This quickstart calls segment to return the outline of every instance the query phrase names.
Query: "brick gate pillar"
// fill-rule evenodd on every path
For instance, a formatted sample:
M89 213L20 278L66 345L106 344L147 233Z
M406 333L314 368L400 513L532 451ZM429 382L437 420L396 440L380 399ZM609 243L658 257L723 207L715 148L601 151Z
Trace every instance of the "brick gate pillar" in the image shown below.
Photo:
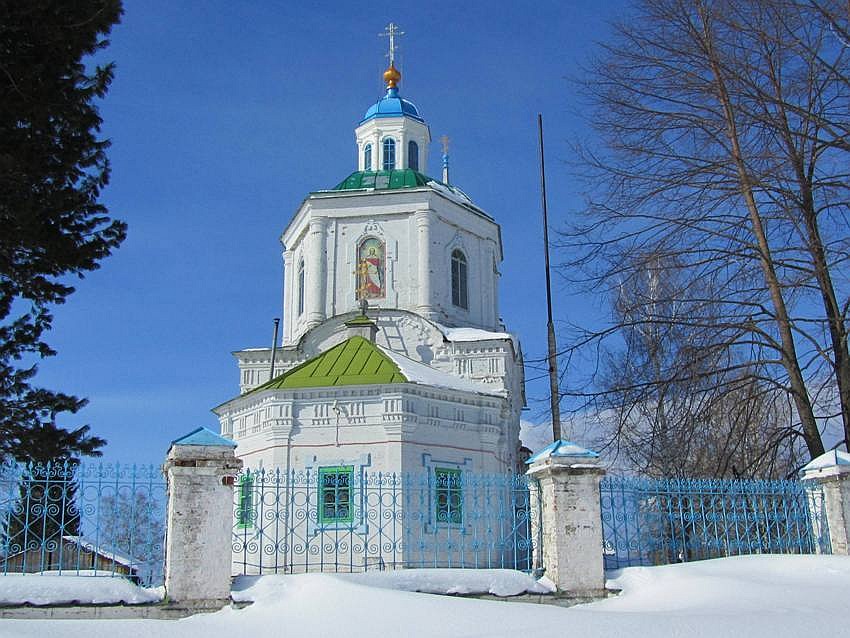
M599 485L605 471L598 463L598 454L566 441L560 439L529 459L527 475L535 480L531 481L531 502L532 538L535 544L535 566L543 566L545 575L556 585L559 592L578 597L599 597L605 595L604 583L603 544Z
M232 550L233 500L234 479L243 462L234 455L235 443L216 434L205 428L200 428L172 443L163 467L168 489L165 575L166 594L169 601L204 608L220 607L230 602Z
M814 483L821 488L822 495L816 491L809 494L809 508L815 536L818 541L818 554L824 551L821 541L828 538L832 554L845 555L850 554L850 453L832 450L812 460L801 470L801 477L803 481Z

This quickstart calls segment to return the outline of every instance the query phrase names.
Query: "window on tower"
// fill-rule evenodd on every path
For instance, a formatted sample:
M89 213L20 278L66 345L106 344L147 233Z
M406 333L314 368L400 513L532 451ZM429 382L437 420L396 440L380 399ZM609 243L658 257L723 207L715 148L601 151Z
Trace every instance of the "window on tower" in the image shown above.
M409 141L408 146L408 168L418 171L419 169L419 155L418 144L414 141Z
M395 169L395 140L392 138L385 138L383 141L383 170L387 171Z
M372 170L372 144L367 144L364 149L364 166L363 170L368 171Z
M305 280L304 261L300 260L298 268L298 278L297 291L298 295L297 302L297 315L300 316L304 313L305 297Z
M456 249L452 252L451 259L452 293L452 304L463 309L468 309L468 275L467 260L465 256L461 251Z

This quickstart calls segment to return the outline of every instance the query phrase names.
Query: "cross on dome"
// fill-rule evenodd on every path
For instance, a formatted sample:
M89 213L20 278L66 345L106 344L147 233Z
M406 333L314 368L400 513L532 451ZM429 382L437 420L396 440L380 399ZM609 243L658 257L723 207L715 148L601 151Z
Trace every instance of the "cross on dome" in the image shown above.
M389 52L387 56L389 58L390 66L394 66L395 53L397 49L395 41L395 37L404 35L405 33L399 30L399 26L392 22L385 27L385 32L378 34L381 37L389 37Z
M355 131L358 153L358 172L374 172L411 171L424 174L427 169L428 146L431 140L428 126L415 105L400 96L398 85L402 76L394 64L398 50L398 38L405 34L396 23L390 22L379 36L388 38L388 51L389 65L382 75L386 88L386 93L366 111Z
M387 55L390 62L389 66L383 74L383 79L387 84L387 88L391 90L396 89L397 85L401 78L401 74L396 68L394 64L395 54L397 50L396 37L404 34L395 23L392 22L387 25L384 32L379 34L379 37L389 37L389 51Z

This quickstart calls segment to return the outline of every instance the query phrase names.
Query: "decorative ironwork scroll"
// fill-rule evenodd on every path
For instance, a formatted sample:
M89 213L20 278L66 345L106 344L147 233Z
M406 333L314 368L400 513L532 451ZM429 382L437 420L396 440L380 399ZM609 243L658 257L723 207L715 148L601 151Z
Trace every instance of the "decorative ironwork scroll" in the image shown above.
M52 572L99 576L110 575L124 576L142 584L160 584L164 577L165 483L159 467L97 463L81 464L71 460L44 464L0 464L0 573L33 573Z
M601 483L600 492L606 569L638 565L656 565L746 554L779 553L831 553L823 505L823 494L820 488L808 486L799 481L694 479L653 479L630 477L606 476Z
M342 470L351 471L349 467L335 467L333 489L328 488L328 469L285 472L278 470L244 470L237 484L252 489L250 498L240 491L234 503L233 553L234 573L244 574L305 572L310 571L343 572L421 567L532 569L532 555L528 479L521 475L484 475L461 472L406 474L353 471L343 490L338 487ZM330 507L346 516L329 516ZM245 502L251 502L251 511L246 513ZM246 515L250 516L250 524L244 524Z

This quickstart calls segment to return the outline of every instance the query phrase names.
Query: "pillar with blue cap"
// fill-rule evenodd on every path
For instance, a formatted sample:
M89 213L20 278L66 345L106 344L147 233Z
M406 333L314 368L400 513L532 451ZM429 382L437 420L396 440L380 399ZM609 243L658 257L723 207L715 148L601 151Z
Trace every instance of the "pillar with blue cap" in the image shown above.
M809 490L808 495L808 504L810 511L817 552L844 555L850 554L850 453L837 450L831 450L807 463L800 472L802 480L817 485L821 490Z
M217 609L230 602L232 553L233 491L234 480L243 463L235 455L235 443L205 428L199 428L172 442L163 468L168 489L165 584L168 601L198 608Z
M591 598L605 596L602 528L599 484L605 473L598 460L598 454L569 441L559 439L529 458L527 475L536 480L531 481L531 517L535 564L556 587L559 593L570 597Z

